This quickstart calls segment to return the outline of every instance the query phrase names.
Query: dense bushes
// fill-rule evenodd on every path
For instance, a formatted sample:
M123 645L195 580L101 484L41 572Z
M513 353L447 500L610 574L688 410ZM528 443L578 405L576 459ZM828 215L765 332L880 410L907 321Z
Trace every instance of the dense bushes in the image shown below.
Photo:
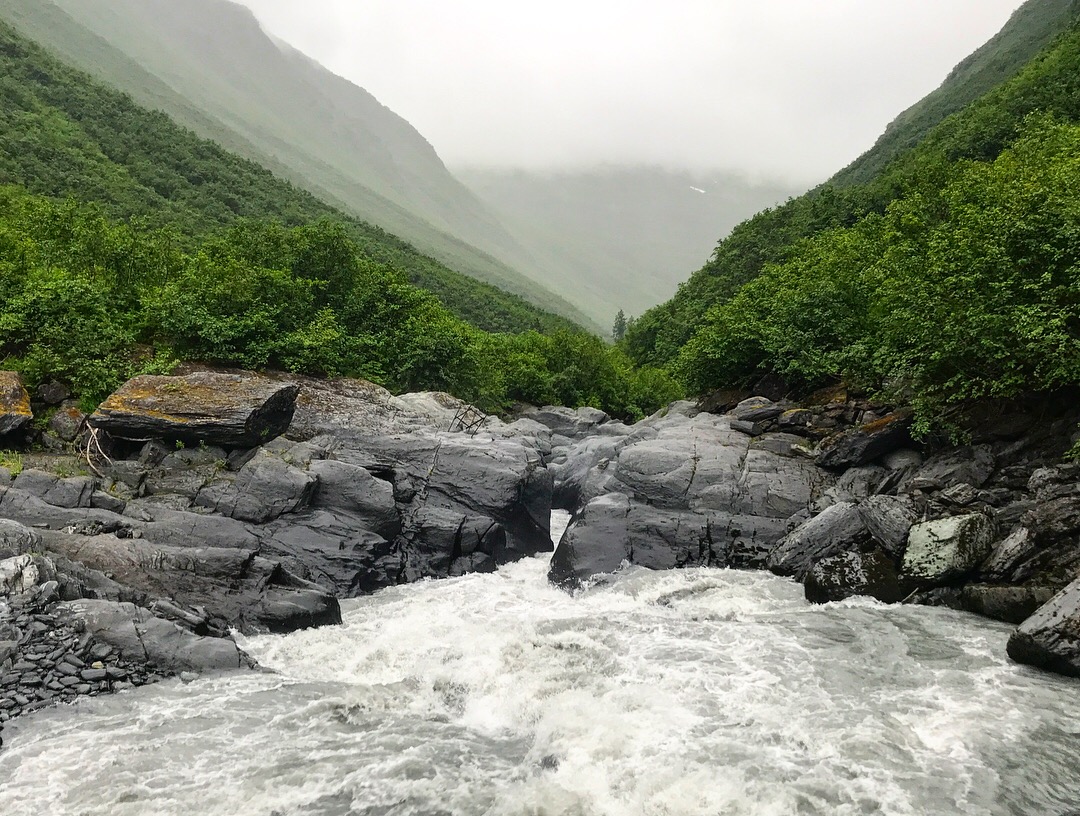
M360 254L346 226L328 220L290 228L271 222L243 221L184 252L174 232L142 229L112 222L97 207L33 197L13 186L0 189L0 350L6 357L2 364L22 371L32 383L54 376L69 382L88 400L98 399L135 372L164 370L180 359L329 376L361 376L397 390L446 389L491 411L507 410L514 401L596 406L627 418L649 413L680 394L672 379L657 371L635 371L624 355L588 333L565 331L488 334L456 318L432 295L411 285L401 274Z
M950 404L981 397L1013 395L1025 389L1048 389L1080 381L1080 127L1042 115L1029 117L1012 147L990 162L962 161L949 165L948 176L892 202L882 215L870 214L851 227L828 230L797 245L788 261L766 266L761 275L709 312L702 327L681 351L676 367L692 390L703 390L717 383L748 384L768 371L780 373L793 383L809 385L840 375L914 404L926 420Z

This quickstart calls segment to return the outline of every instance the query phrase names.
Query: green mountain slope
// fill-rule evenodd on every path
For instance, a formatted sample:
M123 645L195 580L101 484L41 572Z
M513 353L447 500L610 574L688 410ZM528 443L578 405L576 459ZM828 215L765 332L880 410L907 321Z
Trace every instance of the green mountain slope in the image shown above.
M540 310L517 297L453 271L382 230L346 216L253 163L240 158L182 128L166 116L143 109L126 96L94 82L88 76L66 66L1 22L0 25L0 183L18 183L36 193L102 203L113 218L136 219L147 228L170 227L187 240L242 218L272 218L291 225L329 216L347 221L353 239L371 259L401 268L413 282L435 293L456 314L482 328L504 331L567 328L572 323Z
M629 331L624 346L636 361L672 365L692 390L751 384L765 374L778 373L803 388L839 375L917 404L929 415L955 401L1075 383L1080 375L1080 235L1076 156L1080 151L1080 21L1063 16L1060 35L1010 79L931 129L915 148L900 153L867 184L823 187L739 225L670 301L642 316ZM1026 12L1046 7L1050 0L1030 0Z
M778 184L754 183L734 175L672 171L656 167L614 167L548 173L486 169L455 169L456 174L501 216L538 265L546 271L550 287L568 296L600 324L609 325L620 308L630 315L638 314L672 296L687 270L693 269L723 235L748 215L800 192Z
M1038 0L1026 4L1017 10L999 33L956 66L939 88L902 113L889 125L873 147L830 180L838 186L867 183L902 152L915 146L936 125L1016 74L1066 27L1069 20L1080 16L1080 0Z
M582 314L542 285L511 268L503 259L527 257L492 215L448 172L430 145L411 126L364 91L265 34L247 8L222 0L0 0L0 15L67 60L131 95L141 104L164 111L185 126L278 173L330 203L406 239L450 267L517 294L549 310L583 321Z

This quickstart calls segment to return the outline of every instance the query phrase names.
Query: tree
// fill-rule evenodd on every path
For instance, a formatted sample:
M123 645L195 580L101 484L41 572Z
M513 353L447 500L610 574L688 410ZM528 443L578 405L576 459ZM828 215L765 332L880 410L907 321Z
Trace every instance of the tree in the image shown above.
M612 332L613 339L617 342L622 340L625 335L627 328L627 321L624 312L621 308L617 314L614 321Z

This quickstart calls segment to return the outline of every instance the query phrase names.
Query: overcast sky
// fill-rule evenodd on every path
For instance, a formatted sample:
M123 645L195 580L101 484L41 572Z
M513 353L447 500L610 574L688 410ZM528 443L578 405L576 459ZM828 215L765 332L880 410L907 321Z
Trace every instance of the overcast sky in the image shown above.
M957 62L997 32L1022 0L508 0L241 0L256 12L266 29L367 90L414 125L433 144L447 164L549 168L605 163L645 163L696 169L730 169L807 184L822 180L866 150L894 116L938 85Z

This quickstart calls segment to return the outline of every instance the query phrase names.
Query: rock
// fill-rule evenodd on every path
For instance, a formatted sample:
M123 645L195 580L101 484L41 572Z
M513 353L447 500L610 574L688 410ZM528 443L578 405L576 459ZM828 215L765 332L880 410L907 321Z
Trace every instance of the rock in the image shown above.
M252 447L266 442L286 431L293 417L299 386L252 374L235 375L212 372L197 372L186 376L172 377L143 375L129 381L106 400L89 419L91 426L108 432L111 436L127 439L153 438L221 446L227 448Z
M991 554L979 569L980 576L990 581L1017 580L1027 576L1021 575L1021 565L1037 552L1038 547L1031 532L1025 527L1018 527L994 547Z
M40 534L18 522L4 518L0 518L0 560L40 550Z
M913 588L900 577L893 559L880 549L868 553L846 552L824 558L816 562L807 573L804 583L805 597L812 603L839 601L852 596L870 596L887 603L897 603L908 597Z
M61 440L68 443L74 442L83 430L87 417L80 409L76 403L62 406L49 418L48 430Z
M873 539L892 557L899 559L903 556L911 527L919 520L910 499L906 497L884 496L870 496L858 504L858 510L863 522Z
M907 445L910 441L909 431L913 414L910 410L903 409L887 415L881 419L854 429L836 434L823 441L816 459L818 465L825 468L837 470L865 464Z
M991 552L994 539L994 527L990 519L980 514L970 514L916 524L911 529L903 562L903 571L906 576L916 580L933 584L940 584L973 572Z
M36 399L47 405L54 406L60 405L71 397L71 391L67 386L54 380L38 386L35 393Z
M89 507L91 495L94 491L93 479L83 476L64 478L36 469L26 469L16 478L13 484L14 488L30 494L55 507L69 509Z
M230 518L262 525L287 513L294 513L307 506L317 486L317 477L290 464L264 450L260 450L253 458L243 465L235 476L220 471L216 480L197 491L195 503Z
M961 606L965 610L1007 623L1018 624L1027 619L1054 596L1055 592L1052 588L1037 586L1010 586L979 584L969 584L961 589Z
M556 585L571 589L579 587L586 580L616 571L624 562L652 569L671 569L690 566L725 566L730 532L721 521L709 514L699 514L633 504L625 494L615 493L593 499L570 525L556 549L549 572L549 580Z
M360 466L334 460L322 460L310 463L309 473L317 479L317 488L311 506L350 515L357 520L357 526L375 533L390 541L400 533L402 524L395 505L393 482L375 477L371 472Z
M1022 623L1009 639L1007 650L1010 657L1016 661L1074 677L1080 677L1080 579L1079 577Z
M777 418L785 411L784 406L779 405L764 397L756 396L742 401L733 409L732 413L736 419L744 422L757 423Z
M976 488L969 484L963 483L957 483L941 491L940 495L943 500L951 504L958 506L967 506L972 504L980 498L980 492Z
M56 579L56 566L47 558L37 553L20 555L0 561L0 595L20 595L42 584Z
M799 580L803 579L814 563L824 558L846 552L856 551L869 540L869 533L855 504L847 501L832 506L798 527L782 539L769 554L767 565L769 570L779 575L792 576Z
M995 468L995 460L989 445L979 445L949 450L931 457L915 472L906 489L928 491L939 490L960 484L982 487L987 481Z
M33 418L29 395L24 386L21 377L18 373L9 371L0 371L0 436L11 434L23 430Z
M785 411L779 416L778 421L781 428L790 429L804 428L810 425L813 417L811 410L803 408L798 408Z
M148 666L157 671L173 674L183 671L219 671L249 667L253 664L231 639L197 636L170 621L155 617L147 610L128 603L116 603L105 601L80 600L59 605L57 612L58 617L77 626L95 639L112 647L126 660Z

